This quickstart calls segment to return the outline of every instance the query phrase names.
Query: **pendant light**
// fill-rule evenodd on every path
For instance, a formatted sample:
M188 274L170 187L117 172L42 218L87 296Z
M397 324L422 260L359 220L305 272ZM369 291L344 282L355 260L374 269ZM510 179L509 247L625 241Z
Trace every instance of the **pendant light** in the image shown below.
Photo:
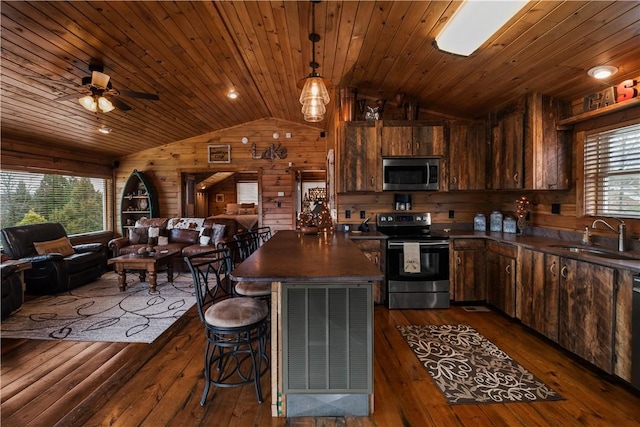
M304 116L304 120L308 122L318 122L323 120L326 112L326 105L330 100L327 88L327 81L320 76L316 70L319 66L315 59L315 43L320 40L320 36L315 32L315 3L319 2L318 0L312 1L312 31L309 35L309 39L312 43L312 60L309 64L313 71L305 78L298 83L298 87L302 87L302 92L299 100L302 105L302 112Z

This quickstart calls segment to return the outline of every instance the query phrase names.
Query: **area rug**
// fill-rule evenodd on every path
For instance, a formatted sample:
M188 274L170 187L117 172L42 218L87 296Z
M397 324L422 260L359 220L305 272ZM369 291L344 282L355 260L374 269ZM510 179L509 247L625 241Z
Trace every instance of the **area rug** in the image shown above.
M465 404L526 402L558 400L564 399L525 369L474 329L466 325L437 325L411 326L397 325L398 329L450 404Z
M24 303L21 309L1 323L0 333L2 338L22 338L52 340L60 340L151 343L181 317L196 301L192 278L188 273L175 273L173 283L167 282L164 273L158 274L158 283L156 292L150 292L148 282L140 282L138 274L127 274L127 291L120 292L117 282L117 274L109 271L98 280L70 291L52 296L42 296Z

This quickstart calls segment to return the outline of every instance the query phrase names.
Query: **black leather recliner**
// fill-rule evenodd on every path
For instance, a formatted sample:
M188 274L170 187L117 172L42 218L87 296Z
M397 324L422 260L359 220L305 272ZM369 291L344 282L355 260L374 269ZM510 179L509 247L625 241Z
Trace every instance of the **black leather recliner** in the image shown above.
M27 294L53 294L69 290L93 281L102 275L106 270L107 255L106 246L101 243L92 243L73 246L74 253L68 256L64 256L58 253L52 253L44 255L38 255L34 246L33 242L46 242L68 236L61 223L50 222L2 228L0 237L2 241L4 253L11 259L19 259L32 262L32 268L24 272L24 276Z
M19 274L17 272L17 265L2 265L1 270L1 318L4 319L8 317L11 313L20 308L23 302L23 295L22 286Z

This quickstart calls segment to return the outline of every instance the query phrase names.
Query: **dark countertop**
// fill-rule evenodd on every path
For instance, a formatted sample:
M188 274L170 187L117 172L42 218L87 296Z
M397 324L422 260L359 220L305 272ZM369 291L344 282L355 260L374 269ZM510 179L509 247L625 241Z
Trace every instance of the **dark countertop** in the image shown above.
M388 239L388 236L382 233L375 231L363 232L355 231L351 231L343 234L348 236L349 239L354 240L384 240Z
M279 231L261 247L248 258L235 268L230 277L237 281L301 282L359 282L380 281L384 279L383 274L368 259L360 249L348 239L345 233L306 235L296 231Z
M587 246L583 245L579 242L570 241L547 237L530 235L521 235L512 233L490 232L466 231L452 231L448 233L450 239L463 238L480 238L518 245L530 249L561 256L567 258L585 261L614 268L620 268L640 272L640 251L626 251L621 253L609 248L601 247L595 245ZM608 253L617 254L637 259L612 259L582 252L573 252L567 249L556 246L568 246L598 249Z

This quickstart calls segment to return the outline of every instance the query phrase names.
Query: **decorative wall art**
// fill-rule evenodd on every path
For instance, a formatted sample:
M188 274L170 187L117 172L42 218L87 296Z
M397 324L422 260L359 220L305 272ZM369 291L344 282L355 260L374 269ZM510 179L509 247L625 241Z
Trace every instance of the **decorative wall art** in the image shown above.
M215 199L217 203L223 203L224 201L224 194L220 193L218 194L216 194Z
M229 144L225 145L208 145L208 163L231 163L231 148Z

